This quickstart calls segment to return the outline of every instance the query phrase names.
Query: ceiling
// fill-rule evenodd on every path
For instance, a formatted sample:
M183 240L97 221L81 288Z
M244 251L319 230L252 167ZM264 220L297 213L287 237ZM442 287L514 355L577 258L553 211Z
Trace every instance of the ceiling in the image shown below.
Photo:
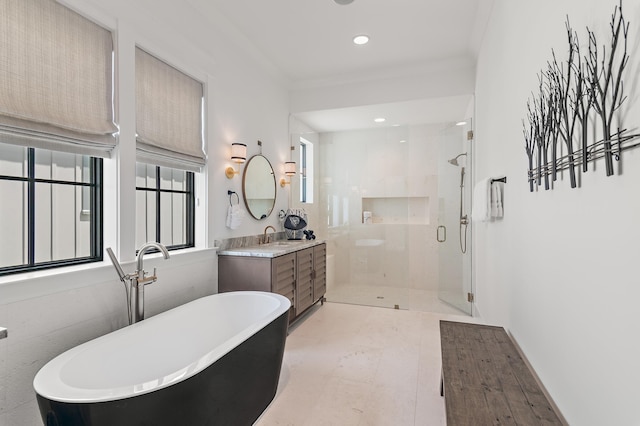
M340 108L306 112L296 113L295 116L313 129L319 132L330 132L380 127L443 123L450 123L469 118L464 116L472 95L453 96L422 99L354 107ZM376 123L372 120L379 117L387 119L382 123Z
M475 59L490 11L492 0L355 0L349 5L339 5L332 0L188 0L192 5L200 10L215 14L233 28L236 37L242 37L254 56L259 55L281 73L290 88L295 89L325 85L330 85L332 81L365 80L381 73L423 67L431 63L461 57ZM436 111L438 120L452 121L461 118L469 102L471 93L464 99L457 95L438 108L443 98L384 103L388 112L380 112L388 117L407 114L412 116L398 121L404 123L414 122L419 117L433 117ZM333 131L373 126L372 120L362 121L362 117L377 106L367 106L295 114L310 126L320 131ZM370 42L363 46L353 45L352 38L359 34L369 34ZM388 118L389 125L395 120Z

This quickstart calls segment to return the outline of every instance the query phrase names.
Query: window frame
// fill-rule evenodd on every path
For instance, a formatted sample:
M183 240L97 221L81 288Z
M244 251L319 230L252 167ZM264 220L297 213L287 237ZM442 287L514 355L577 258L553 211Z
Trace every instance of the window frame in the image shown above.
M306 173L307 165L307 145L300 140L300 150L301 148L300 157L301 169L300 174L301 178L300 179L300 200L303 204L307 202L307 171Z
M161 166L168 170L173 168L167 167L150 164L146 164L155 168L155 187L136 186L136 191L155 192L155 205L156 209L155 226L155 242L161 243L161 193L184 194L186 202L185 211L185 232L186 240L185 244L165 245L169 251L195 247L195 172L185 170L185 190L165 189L161 187Z
M313 204L314 195L313 186L314 182L313 175L313 164L309 164L314 161L313 156L313 143L304 138L300 137L299 140L300 154L299 158L300 164L300 195L299 193L301 203L309 204ZM309 170L311 170L311 174L309 174Z
M103 176L103 158L88 156L89 160L89 182L83 182L36 178L35 166L36 162L36 148L27 147L27 176L18 176L0 175L0 181L16 181L26 183L27 198L26 213L27 234L26 238L27 254L26 263L19 265L0 267L0 276L20 273L37 271L67 266L98 262L103 261L103 229L104 225L103 204L104 197ZM89 215L90 255L80 257L42 262L35 262L36 240L36 183L42 183L54 185L67 185L77 187L89 188L90 199L89 204Z

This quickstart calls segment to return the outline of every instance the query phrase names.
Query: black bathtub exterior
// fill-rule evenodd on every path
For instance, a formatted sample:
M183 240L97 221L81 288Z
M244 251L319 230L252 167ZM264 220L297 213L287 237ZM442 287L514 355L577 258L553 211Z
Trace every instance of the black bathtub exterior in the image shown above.
M129 398L106 402L86 403L66 403L50 400L37 394L38 405L44 424L48 426L74 426L79 425L96 426L187 425L191 426L208 425L252 425L275 397L281 369L287 333L289 311L287 311L211 365L196 375L163 389ZM143 369L145 360L132 359L131 362L140 362Z

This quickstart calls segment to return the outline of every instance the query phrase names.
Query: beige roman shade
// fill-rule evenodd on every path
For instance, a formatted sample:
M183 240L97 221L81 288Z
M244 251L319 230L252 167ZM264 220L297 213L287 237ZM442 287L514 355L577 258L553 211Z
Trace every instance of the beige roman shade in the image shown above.
M111 32L52 0L1 0L0 5L0 142L107 157L115 145L114 134L118 131L113 118L113 95L112 72L113 40Z
M206 157L203 150L202 119L203 84L139 48L136 48L136 101L137 161L152 164L188 170L199 171L206 162Z

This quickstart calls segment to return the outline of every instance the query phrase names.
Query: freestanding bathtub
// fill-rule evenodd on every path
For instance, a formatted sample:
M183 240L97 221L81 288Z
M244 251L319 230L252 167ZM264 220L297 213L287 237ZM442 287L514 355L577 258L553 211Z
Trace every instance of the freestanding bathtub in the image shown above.
M36 375L33 384L43 422L47 425L155 425L251 425L261 414L275 396L280 373L287 331L290 303L287 298L273 293L253 292L230 292L202 298L95 339L71 349L50 361Z

